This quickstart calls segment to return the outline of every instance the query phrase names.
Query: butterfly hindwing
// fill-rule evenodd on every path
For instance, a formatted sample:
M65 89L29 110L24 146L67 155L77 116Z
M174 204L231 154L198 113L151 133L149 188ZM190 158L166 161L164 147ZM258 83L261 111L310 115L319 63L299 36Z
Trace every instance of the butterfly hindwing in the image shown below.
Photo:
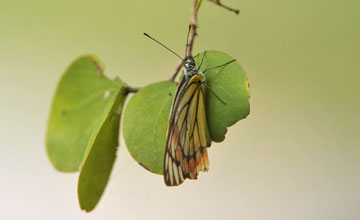
M210 145L207 128L205 111L204 94L204 86L203 88L204 77L200 74L196 74L188 80L183 79L177 89L173 103L168 127L166 147L164 161L164 179L167 186L175 186L181 184L185 178L196 179L199 172L202 171L207 171L209 167L209 162L207 154L207 149Z

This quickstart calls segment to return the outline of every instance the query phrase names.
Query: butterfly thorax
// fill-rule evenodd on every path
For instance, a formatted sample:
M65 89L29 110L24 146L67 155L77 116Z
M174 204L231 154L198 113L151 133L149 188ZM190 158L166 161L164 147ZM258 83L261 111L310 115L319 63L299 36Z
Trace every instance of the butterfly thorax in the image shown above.
M198 69L196 67L194 59L191 57L190 57L186 59L184 63L185 73L184 72L185 78L185 80L188 81L192 76L197 75L201 75L202 80L200 81L205 81L205 75Z

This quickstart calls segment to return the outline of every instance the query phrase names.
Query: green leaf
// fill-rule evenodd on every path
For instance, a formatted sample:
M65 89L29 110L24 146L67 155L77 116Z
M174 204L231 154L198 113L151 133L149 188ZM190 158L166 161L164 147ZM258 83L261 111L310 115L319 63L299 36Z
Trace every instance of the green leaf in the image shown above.
M208 91L206 94L206 110L208 126L211 139L216 142L220 142L224 140L227 128L244 118L250 113L249 97L250 99L248 80L244 71L237 61L230 64L224 67L207 71L205 75L207 84L215 93L219 97L226 103L226 105L222 104L215 96L215 95ZM204 70L207 68L220 65L234 59L224 53L217 51L207 51L202 65L200 70ZM202 53L195 57L195 62L199 64L204 53Z
M166 142L166 133L171 105L176 88L176 84L169 82L162 82L149 85L133 96L127 106L125 112L123 126L123 135L128 149L130 153L137 162L150 171L159 174L163 174L163 160ZM207 84L227 105L222 104L211 92L207 91L205 97L207 118L210 136L213 141L219 142L224 140L227 128L235 123L249 114L249 91L248 82L245 73L241 67L236 61L224 67L207 71L205 75ZM223 64L233 59L233 58L221 52L213 51L207 51L201 70ZM202 57L202 53L195 58L196 63L199 64Z
M116 101L108 114L99 130L94 130L93 134L88 147L90 149L80 173L78 184L78 196L81 209L88 211L86 212L93 210L101 197L107 183L115 160L118 143L120 119L122 109L126 96L124 86L116 97Z
M103 64L94 56L83 56L74 61L68 68L63 75L57 87L51 109L46 140L47 152L52 163L58 171L71 172L77 171L82 164L90 141L94 139L95 131L99 131L105 120L109 116L109 112L117 101L119 94L122 90L122 84L117 80L110 80L103 75Z
M133 158L142 166L153 173L162 174L163 170L163 159L165 150L166 134L170 109L176 87L176 83L170 82L161 82L146 86L133 96L127 105L124 115L123 124L123 134L126 145Z

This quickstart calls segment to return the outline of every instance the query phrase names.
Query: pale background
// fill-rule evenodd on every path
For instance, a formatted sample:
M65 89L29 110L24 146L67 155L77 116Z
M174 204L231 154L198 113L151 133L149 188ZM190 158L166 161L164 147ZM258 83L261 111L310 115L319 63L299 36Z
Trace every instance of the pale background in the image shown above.
M57 173L48 160L44 144L47 120L52 97L60 76L70 62L82 54L95 53L106 65L106 74L112 77L118 76L131 85L140 86L167 79L178 62L177 58L143 36L141 32L148 32L179 53L183 53L192 1L106 0L102 1L82 0L51 1L47 0L19 1L1 1L0 12L0 193L0 219L251 219L348 219L360 219L360 104L359 100L360 66L360 2L356 0L333 1L289 0L257 1L251 0L222 0L226 4L242 10L237 16L204 0L199 16L199 27L194 52L212 49L224 51L237 59L246 71L251 85L251 113L248 118L231 127L224 142L213 145L209 152L211 167L209 173L201 174L198 181L186 181L181 187L165 188L162 177L147 172L131 158L122 140L110 181L100 202L94 211L88 214L80 210L76 194L78 174Z

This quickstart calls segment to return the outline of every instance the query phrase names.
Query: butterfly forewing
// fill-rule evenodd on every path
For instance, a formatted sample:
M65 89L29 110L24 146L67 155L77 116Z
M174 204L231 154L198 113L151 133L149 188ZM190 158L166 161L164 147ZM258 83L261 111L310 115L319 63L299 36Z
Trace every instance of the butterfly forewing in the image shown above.
M207 147L210 146L206 122L204 98L204 86L203 88L204 77L200 74L195 74L187 81L183 78L176 92L172 107L167 134L167 138L164 162L164 179L167 186L175 186L181 184L185 178L196 179L199 172L208 170L209 164L207 153Z

